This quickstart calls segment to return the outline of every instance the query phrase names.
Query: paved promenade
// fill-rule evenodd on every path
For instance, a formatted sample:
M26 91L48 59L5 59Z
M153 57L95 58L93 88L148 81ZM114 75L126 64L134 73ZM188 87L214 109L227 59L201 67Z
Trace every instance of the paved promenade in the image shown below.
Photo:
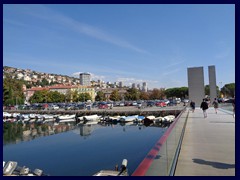
M219 109L217 115L212 107L207 110L208 116L207 118L203 118L203 114L201 108L196 108L194 113L190 112L188 118L185 132L175 172L175 176L235 176L235 118L233 118L231 111L227 111Z

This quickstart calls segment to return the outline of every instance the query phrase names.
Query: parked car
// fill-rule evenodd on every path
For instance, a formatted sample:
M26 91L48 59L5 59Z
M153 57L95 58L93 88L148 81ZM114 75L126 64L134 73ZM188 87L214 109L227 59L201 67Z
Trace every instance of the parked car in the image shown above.
M101 109L108 109L109 107L107 103L99 103L98 108Z
M164 99L164 101L167 105L168 106L170 102L168 99Z
M119 105L120 106L124 106L124 102L120 102Z
M174 99L170 99L169 102L169 106L176 106L177 105L177 101Z
M154 101L148 101L147 104L147 106L152 107L156 104L155 103Z
M166 107L168 105L163 101L159 101L161 102L157 102L155 105L159 107Z
M58 110L60 108L56 105L50 105L48 108L48 110Z
M176 103L179 104L181 103L181 99L180 98L176 98Z

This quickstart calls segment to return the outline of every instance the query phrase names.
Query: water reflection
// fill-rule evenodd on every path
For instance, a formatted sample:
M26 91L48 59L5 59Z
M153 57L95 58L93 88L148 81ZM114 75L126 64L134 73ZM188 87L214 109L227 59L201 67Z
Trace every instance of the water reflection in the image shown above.
M127 132L128 127L131 126L135 126L140 130L144 130L147 126L153 127L166 128L171 124L161 123L150 123L148 122L144 123L128 122L126 123L122 122L116 123L118 122L111 122L113 123L107 122L83 122L78 124L77 126L75 122L56 123L50 121L46 123L35 123L37 122L32 123L10 122L4 122L3 125L3 144L5 145L10 144L14 144L18 143L22 141L29 141L40 137L47 136L64 132L71 130L78 129L79 127L79 130L77 130L81 136L85 139L91 135L93 131L97 130L96 129L108 126L113 128L116 126L122 126L122 128L123 132Z
M14 144L18 143L22 141L29 141L39 137L52 135L71 130L75 128L75 123L55 123L51 122L47 123L34 123L8 122L4 122L3 125L3 143L4 145L9 144Z

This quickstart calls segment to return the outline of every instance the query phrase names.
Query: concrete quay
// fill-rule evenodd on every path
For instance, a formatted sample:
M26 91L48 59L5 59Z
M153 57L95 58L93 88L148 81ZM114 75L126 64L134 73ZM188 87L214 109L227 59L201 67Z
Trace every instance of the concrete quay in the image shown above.
M54 110L6 110L6 112L13 113L32 114L30 113L43 114L55 114L53 115L59 114L63 115L68 114L76 114L77 117L88 115L99 114L97 115L108 116L123 115L127 116L132 115L140 115L145 116L152 115L159 116L163 116L171 114L173 115L177 115L181 112L184 107L185 106L179 106L159 107L147 107L140 109L136 107L132 106L127 106L123 107L114 107L111 109L103 109L93 108L90 110L85 109L83 110L66 110L62 109Z
M232 112L224 110L219 108L216 115L214 108L210 107L207 111L208 116L204 119L202 110L200 108L196 108L194 113L189 111L189 117L188 117L185 131L180 151L174 176L235 176L235 117L233 117Z

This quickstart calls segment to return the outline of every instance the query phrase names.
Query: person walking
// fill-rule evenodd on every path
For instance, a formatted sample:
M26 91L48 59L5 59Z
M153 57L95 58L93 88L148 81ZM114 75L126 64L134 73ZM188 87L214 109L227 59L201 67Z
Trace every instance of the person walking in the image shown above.
M208 108L208 104L204 98L200 106L200 107L203 111L204 118L208 117L207 116L207 112L206 111Z
M195 108L195 102L193 101L190 102L190 107L192 108L192 112L194 112Z
M217 113L218 106L218 102L217 98L215 98L212 104L214 107L216 115Z
M233 117L235 117L235 95L232 102L233 110Z

